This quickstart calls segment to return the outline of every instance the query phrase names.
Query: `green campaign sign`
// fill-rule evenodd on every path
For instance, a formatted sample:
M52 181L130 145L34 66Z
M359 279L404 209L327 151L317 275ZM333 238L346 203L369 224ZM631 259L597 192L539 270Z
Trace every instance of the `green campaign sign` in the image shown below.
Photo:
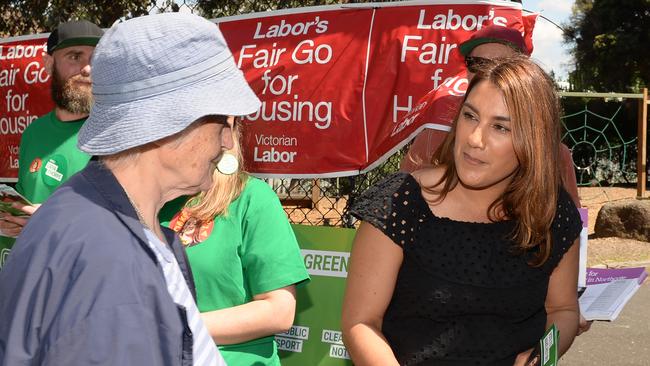
M297 306L294 326L287 332L275 336L283 366L302 366L306 365L329 366L352 365L342 340L340 328L340 315L349 261L349 254L356 231L352 229L298 225L292 225L300 246L304 261L311 277L310 283L297 289Z

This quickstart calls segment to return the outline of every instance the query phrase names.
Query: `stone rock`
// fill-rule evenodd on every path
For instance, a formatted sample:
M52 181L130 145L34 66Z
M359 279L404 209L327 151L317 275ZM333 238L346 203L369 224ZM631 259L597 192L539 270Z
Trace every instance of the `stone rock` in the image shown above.
M616 237L633 239L643 241L650 242L650 200L625 199L620 201L610 202L603 205L598 213L594 229L596 237Z

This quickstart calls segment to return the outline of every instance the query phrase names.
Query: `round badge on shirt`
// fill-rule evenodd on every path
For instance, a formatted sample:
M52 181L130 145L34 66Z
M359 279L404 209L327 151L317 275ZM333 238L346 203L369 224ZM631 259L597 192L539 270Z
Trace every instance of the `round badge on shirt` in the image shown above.
M64 181L67 176L68 165L67 161L63 155L56 154L44 159L45 163L41 166L41 176L43 181L45 185L52 187L56 187L60 185Z
M191 217L187 208L183 208L180 212L175 215L170 221L169 228L177 232L180 240L182 244L188 247L198 245L209 237L214 227L214 221L203 222L193 217Z
M29 168L29 172L32 173L39 171L42 165L42 159L40 158L35 158L31 163Z

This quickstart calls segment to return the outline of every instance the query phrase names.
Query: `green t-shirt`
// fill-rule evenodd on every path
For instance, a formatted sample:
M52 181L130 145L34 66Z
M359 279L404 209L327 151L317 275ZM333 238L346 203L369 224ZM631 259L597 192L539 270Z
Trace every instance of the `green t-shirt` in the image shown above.
M86 119L64 122L57 119L55 112L51 112L33 121L25 130L21 139L19 154L19 165L18 182L15 189L33 203L43 203L56 189L73 175L84 168L91 157L77 148L77 134ZM0 271L16 239L7 237L0 236Z
M21 139L19 155L19 171L16 189L33 203L42 203L61 185L73 175L84 168L91 157L77 148L77 135L85 120L62 122L56 118L56 112L52 111L32 122L25 130Z
M202 312L227 308L247 303L256 295L305 281L309 279L295 236L279 201L272 189L263 181L250 176L241 195L229 205L227 216L217 216L214 221L196 228L181 209L186 198L181 198L169 203L161 210L160 217L162 224L176 230L185 244L196 287L198 308ZM280 365L273 335L240 344L218 346L228 365Z

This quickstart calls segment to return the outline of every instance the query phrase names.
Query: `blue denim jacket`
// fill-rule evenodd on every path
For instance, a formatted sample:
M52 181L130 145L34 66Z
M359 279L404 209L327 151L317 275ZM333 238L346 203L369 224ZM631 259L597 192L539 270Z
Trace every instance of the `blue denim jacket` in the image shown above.
M175 304L168 293L162 271L147 244L143 229L124 191L114 176L100 163L91 161L88 166L59 188L33 216L18 239L0 276L0 365L192 365L192 339L184 310ZM193 295L195 295L192 277L182 246L169 229L165 233Z

